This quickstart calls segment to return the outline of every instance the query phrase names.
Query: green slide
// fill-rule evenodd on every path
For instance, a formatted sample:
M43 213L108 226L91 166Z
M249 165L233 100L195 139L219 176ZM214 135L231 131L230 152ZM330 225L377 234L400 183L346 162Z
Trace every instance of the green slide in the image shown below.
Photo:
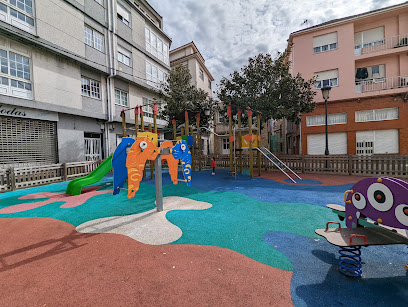
M77 178L69 182L66 192L66 194L70 194L71 196L80 195L83 187L91 184L96 183L102 179L107 173L111 171L112 167L112 158L113 154L112 154L104 161L93 171L85 177Z

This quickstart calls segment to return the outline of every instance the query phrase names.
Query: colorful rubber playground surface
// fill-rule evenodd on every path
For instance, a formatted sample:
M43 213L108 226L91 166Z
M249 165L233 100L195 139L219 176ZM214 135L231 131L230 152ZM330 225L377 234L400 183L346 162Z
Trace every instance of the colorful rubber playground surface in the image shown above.
M315 229L324 228L327 221L339 221L337 216L325 204L343 204L343 193L362 177L306 175L298 184L288 183L280 173L269 173L251 180L247 174L230 177L227 170L218 170L215 177L207 170L193 173L191 188L181 183L173 185L168 174L163 175L164 212L156 213L154 180L144 179L134 199L128 199L125 190L118 195L112 196L112 177L108 174L98 183L88 187L78 196L65 195L67 182L0 194L0 289L2 306L283 306L408 306L408 274L404 267L408 262L408 249L406 245L373 246L362 248L363 274L361 278L350 278L338 273L338 248L315 234Z

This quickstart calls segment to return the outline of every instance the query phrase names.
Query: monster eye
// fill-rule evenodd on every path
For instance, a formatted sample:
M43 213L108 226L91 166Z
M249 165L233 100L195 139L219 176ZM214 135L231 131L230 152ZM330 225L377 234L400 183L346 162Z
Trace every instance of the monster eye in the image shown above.
M185 144L181 144L181 150L185 151L186 149L186 145Z
M148 146L146 141L144 141L140 142L140 145L139 145L141 149L146 149L147 147Z
M381 183L374 183L368 188L367 193L368 199L372 206L377 210L382 212L386 212L392 208L394 202L393 195L391 191L388 187Z
M366 206L366 200L364 196L360 193L357 192L353 194L352 198L352 202L355 207L360 210L364 209Z
M395 210L395 215L398 221L402 224L406 226L408 226L408 205L404 204L400 204L402 205L398 205Z

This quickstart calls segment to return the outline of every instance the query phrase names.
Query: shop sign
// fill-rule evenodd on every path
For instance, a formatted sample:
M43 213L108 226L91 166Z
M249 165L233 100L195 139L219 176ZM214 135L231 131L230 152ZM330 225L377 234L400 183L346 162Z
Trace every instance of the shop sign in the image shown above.
M54 121L58 121L58 113L45 110L40 110L21 107L17 106L13 106L0 103L0 115L15 117L22 118L27 118L41 120Z

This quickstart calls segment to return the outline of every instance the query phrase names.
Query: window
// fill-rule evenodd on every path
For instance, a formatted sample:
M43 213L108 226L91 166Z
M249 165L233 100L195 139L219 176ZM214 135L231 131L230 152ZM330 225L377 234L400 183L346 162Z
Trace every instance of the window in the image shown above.
M315 88L318 89L327 86L335 87L338 86L338 70L336 69L332 70L315 73L315 77L316 79L315 84Z
M399 115L399 110L397 107L395 108L376 109L372 110L356 111L355 114L355 121L357 122L361 122L378 121L393 120L398 119Z
M156 57L161 61L169 65L169 53L168 44L167 44L155 33L149 28L145 26L145 34L146 50L150 53Z
M34 25L34 17L33 0L10 0L8 1L4 1L8 3L0 3L0 20L4 21L13 25L28 32L33 33L35 32Z
M158 87L159 86L161 82L166 82L167 78L167 73L163 70L151 63L146 61L146 78L148 82L147 83L152 86Z
M229 139L227 138L223 138L223 150L228 150L229 148Z
M204 73L202 69L200 67L199 71L199 75L200 79L202 79L204 82Z
M313 50L314 54L322 52L324 52L337 49L337 32L333 32L328 34L317 36L313 38Z
M2 94L14 96L31 99L32 97L31 71L30 68L30 60L29 58L10 51L4 49L0 49L0 91Z
M217 113L218 115L217 114L218 122L219 123L225 123L225 117L223 116L219 113Z
M81 77L81 81L82 95L87 96L93 98L99 99L101 98L100 93L100 82L95 80L90 79L85 77Z
M355 77L356 81L365 80L373 80L374 82L381 81L385 78L385 66L386 65L383 64L379 65L375 65L370 67L366 67L356 68Z
M143 105L142 110L143 108L143 113L144 117L154 118L153 117L153 110L154 106L153 105L154 101L151 99L144 97L143 98Z
M118 47L118 61L128 66L131 66L131 53L123 48L119 46Z
M347 113L336 113L334 114L328 114L328 125L342 124L346 124L347 122ZM325 125L325 115L315 115L313 116L307 116L306 119L306 124L308 127L313 126L320 126Z
M117 89L115 89L115 104L123 106L128 106L128 93L124 91Z
M371 29L364 31L358 32L354 34L355 48L355 49L368 48L366 47L378 46L382 45L385 43L384 36L384 27L376 27L378 28Z
M129 27L130 27L130 12L123 7L123 6L118 3L117 6L117 16L123 23Z
M211 81L212 80L208 79L208 88L211 89Z
M103 34L102 34L86 25L84 26L85 36L85 43L90 46L98 50L103 52L104 50L104 38Z

